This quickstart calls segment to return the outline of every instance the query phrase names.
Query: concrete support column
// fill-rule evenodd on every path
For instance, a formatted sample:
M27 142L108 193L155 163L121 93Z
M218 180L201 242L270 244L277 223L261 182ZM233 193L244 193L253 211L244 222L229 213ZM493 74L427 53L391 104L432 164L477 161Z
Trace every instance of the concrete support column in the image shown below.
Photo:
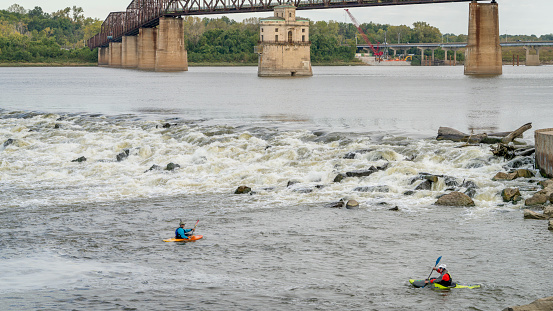
M539 53L539 47L529 46L525 46L526 54L526 61L525 65L528 66L540 66ZM536 50L536 54L531 56L530 51L534 49Z
M425 59L423 58L425 58L424 51L427 49L422 47L417 47L417 50L418 48L421 52L421 66L424 66Z
M122 51L122 43L120 42L110 42L109 45L109 67L121 67Z
M122 68L136 68L138 65L137 39L137 36L123 36L122 41Z
M432 55L431 58L432 63L434 63L435 57L435 52L436 48L431 48Z
M109 64L109 47L99 47L98 50L98 65L101 66L108 66Z
M155 71L188 71L187 52L185 48L184 35L184 23L182 18L161 17L159 21L155 65Z
M454 53L454 61L453 65L456 66L457 60L456 61L457 57L457 49L453 49Z
M448 60L448 56L447 58L448 51L452 51L453 53L453 64L451 65L455 66L457 61L457 48L443 48L446 53L445 54L445 59L446 63Z
M388 48L393 51L393 57L395 58L397 51L395 48Z
M453 49L445 48L447 47L442 47L442 50L444 50L444 64L449 65L450 65L450 63L448 57L448 52L452 50Z
M535 158L536 164L542 174L550 178L553 177L553 128L546 129L539 129L534 132L535 140Z
M490 3L479 3L474 1L469 4L469 18L468 41L466 48L466 54L464 71L465 75L502 75L502 59L499 32L499 24L498 5L496 2Z
M137 47L138 46L137 52L138 56L137 68L141 70L155 70L156 56L157 29L153 28L140 28L139 31Z

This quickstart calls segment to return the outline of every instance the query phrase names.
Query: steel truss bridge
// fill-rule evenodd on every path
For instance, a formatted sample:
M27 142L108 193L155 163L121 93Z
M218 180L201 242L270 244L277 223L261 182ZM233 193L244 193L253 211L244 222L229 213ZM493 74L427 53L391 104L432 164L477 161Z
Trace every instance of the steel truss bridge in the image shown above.
M138 34L140 28L150 28L158 26L160 17L173 17L191 15L246 13L272 11L275 6L289 4L296 6L297 10L327 9L338 8L419 4L429 4L459 2L470 2L476 0L290 0L173 0L133 0L124 12L111 12L102 24L100 33L89 39L86 44L91 49L108 46L110 42L121 42L123 36L133 36Z

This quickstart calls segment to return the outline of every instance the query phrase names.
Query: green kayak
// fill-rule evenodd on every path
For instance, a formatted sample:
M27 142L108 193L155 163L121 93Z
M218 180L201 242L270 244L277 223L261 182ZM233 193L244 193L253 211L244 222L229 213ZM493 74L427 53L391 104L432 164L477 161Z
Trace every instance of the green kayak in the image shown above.
M452 286L444 286L436 283L426 284L426 287L438 289L442 289L463 288L467 288L471 289L476 288L480 288L480 285L462 285L454 282L453 281ZM418 288L421 287L425 287L425 280L418 280L410 279L409 282L414 286Z

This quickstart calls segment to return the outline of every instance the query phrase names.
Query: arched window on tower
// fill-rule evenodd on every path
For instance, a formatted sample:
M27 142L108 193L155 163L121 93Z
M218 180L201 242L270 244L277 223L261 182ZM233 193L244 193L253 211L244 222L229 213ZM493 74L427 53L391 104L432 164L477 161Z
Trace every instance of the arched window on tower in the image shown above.
M289 31L288 34L288 42L291 43L292 43L292 31Z

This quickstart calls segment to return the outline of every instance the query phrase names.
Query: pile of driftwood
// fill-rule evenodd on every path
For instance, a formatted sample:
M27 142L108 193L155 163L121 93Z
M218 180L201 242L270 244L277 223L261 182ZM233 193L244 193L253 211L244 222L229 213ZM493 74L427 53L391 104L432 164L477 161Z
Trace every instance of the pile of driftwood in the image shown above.
M459 142L466 142L467 146L471 144L479 144L483 143L488 144L497 144L491 147L493 155L504 157L507 159L511 159L517 156L528 156L535 152L535 148L531 147L518 147L512 144L516 138L522 137L523 133L532 127L532 123L527 123L514 131L488 134L487 133L473 134L467 134L457 130L447 127L439 127L437 140L449 140Z

